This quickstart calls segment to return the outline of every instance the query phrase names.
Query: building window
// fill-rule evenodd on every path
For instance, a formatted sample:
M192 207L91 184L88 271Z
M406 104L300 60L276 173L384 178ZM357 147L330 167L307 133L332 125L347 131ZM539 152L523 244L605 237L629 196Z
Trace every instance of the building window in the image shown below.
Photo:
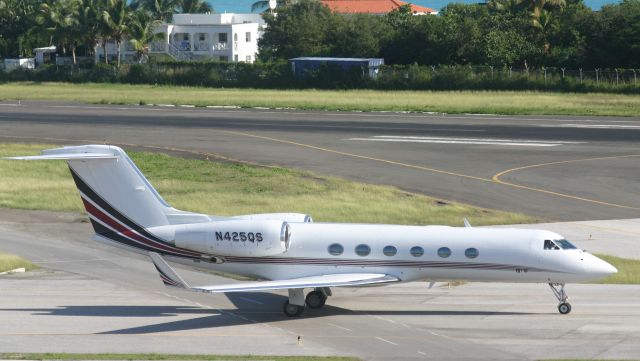
M199 41L205 41L205 34L201 34L203 33L199 34Z
M424 253L424 249L421 247L417 246L410 248L410 254L415 257L421 257Z
M240 55L236 54L234 56L234 61L237 62L239 61L239 56Z
M251 42L251 32L246 32L245 37L246 42Z
M220 62L227 62L229 61L228 56L220 56L219 59Z
M222 43L226 43L227 41L227 33L218 33L218 42Z
M365 244L361 244L357 246L356 246L355 250L356 254L363 257L369 255L371 250L369 246Z
M451 250L447 247L440 247L437 252L440 257L445 258L449 257L451 254Z
M333 243L335 244L331 244L328 248L328 251L331 255L336 256L338 256L342 254L344 250L343 246L337 243Z
M238 34L236 33L234 33L234 42L237 42L238 40Z
M397 251L396 247L392 246L387 246L383 248L383 254L386 256L395 256L397 252Z
M479 253L479 251L475 248L469 248L465 250L465 256L472 259L478 257Z
M249 55L247 56L246 57L246 62L251 62L252 61L252 57Z

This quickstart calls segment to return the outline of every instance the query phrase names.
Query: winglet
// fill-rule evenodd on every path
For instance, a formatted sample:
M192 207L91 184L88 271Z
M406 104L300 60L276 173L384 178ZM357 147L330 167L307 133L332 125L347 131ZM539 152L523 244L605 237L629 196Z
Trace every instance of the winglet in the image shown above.
M467 218L463 218L464 223L465 227L471 228L473 226L470 223Z
M164 284L168 286L187 289L191 289L191 287L174 271L158 253L153 252L149 252L149 255Z

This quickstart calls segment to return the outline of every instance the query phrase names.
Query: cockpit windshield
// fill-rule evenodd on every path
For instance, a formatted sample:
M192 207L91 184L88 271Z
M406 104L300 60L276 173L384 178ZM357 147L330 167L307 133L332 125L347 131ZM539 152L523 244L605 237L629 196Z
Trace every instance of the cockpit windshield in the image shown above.
M570 249L574 249L578 248L576 247L566 239L560 239L558 240L545 240L544 243L544 249L547 250L558 250L562 249L565 250Z

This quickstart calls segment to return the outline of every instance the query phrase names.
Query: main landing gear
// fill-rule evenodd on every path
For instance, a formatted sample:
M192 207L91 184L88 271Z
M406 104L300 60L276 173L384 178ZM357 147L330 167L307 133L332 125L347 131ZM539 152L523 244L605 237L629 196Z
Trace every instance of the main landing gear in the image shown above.
M331 294L331 290L328 288L317 288L313 291L309 292L305 299L303 289L289 289L289 299L283 304L283 310L286 316L291 317L299 317L304 311L306 307L313 309L323 308L327 299Z
M563 284L553 283L549 283L550 288L560 303L559 303L558 307L558 311L562 314L567 314L571 312L571 306L569 302L566 302L570 299L565 292L564 287L566 286Z

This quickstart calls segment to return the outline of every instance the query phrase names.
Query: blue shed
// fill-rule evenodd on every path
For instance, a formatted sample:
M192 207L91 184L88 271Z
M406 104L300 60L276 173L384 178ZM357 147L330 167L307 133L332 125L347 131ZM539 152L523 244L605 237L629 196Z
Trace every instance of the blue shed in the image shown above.
M340 67L344 72L349 71L353 68L360 68L364 71L366 71L369 77L376 77L379 69L384 63L384 59L380 58L346 58L324 57L300 57L289 59L294 75L298 78L304 78L306 72L317 70L322 64L330 64Z

